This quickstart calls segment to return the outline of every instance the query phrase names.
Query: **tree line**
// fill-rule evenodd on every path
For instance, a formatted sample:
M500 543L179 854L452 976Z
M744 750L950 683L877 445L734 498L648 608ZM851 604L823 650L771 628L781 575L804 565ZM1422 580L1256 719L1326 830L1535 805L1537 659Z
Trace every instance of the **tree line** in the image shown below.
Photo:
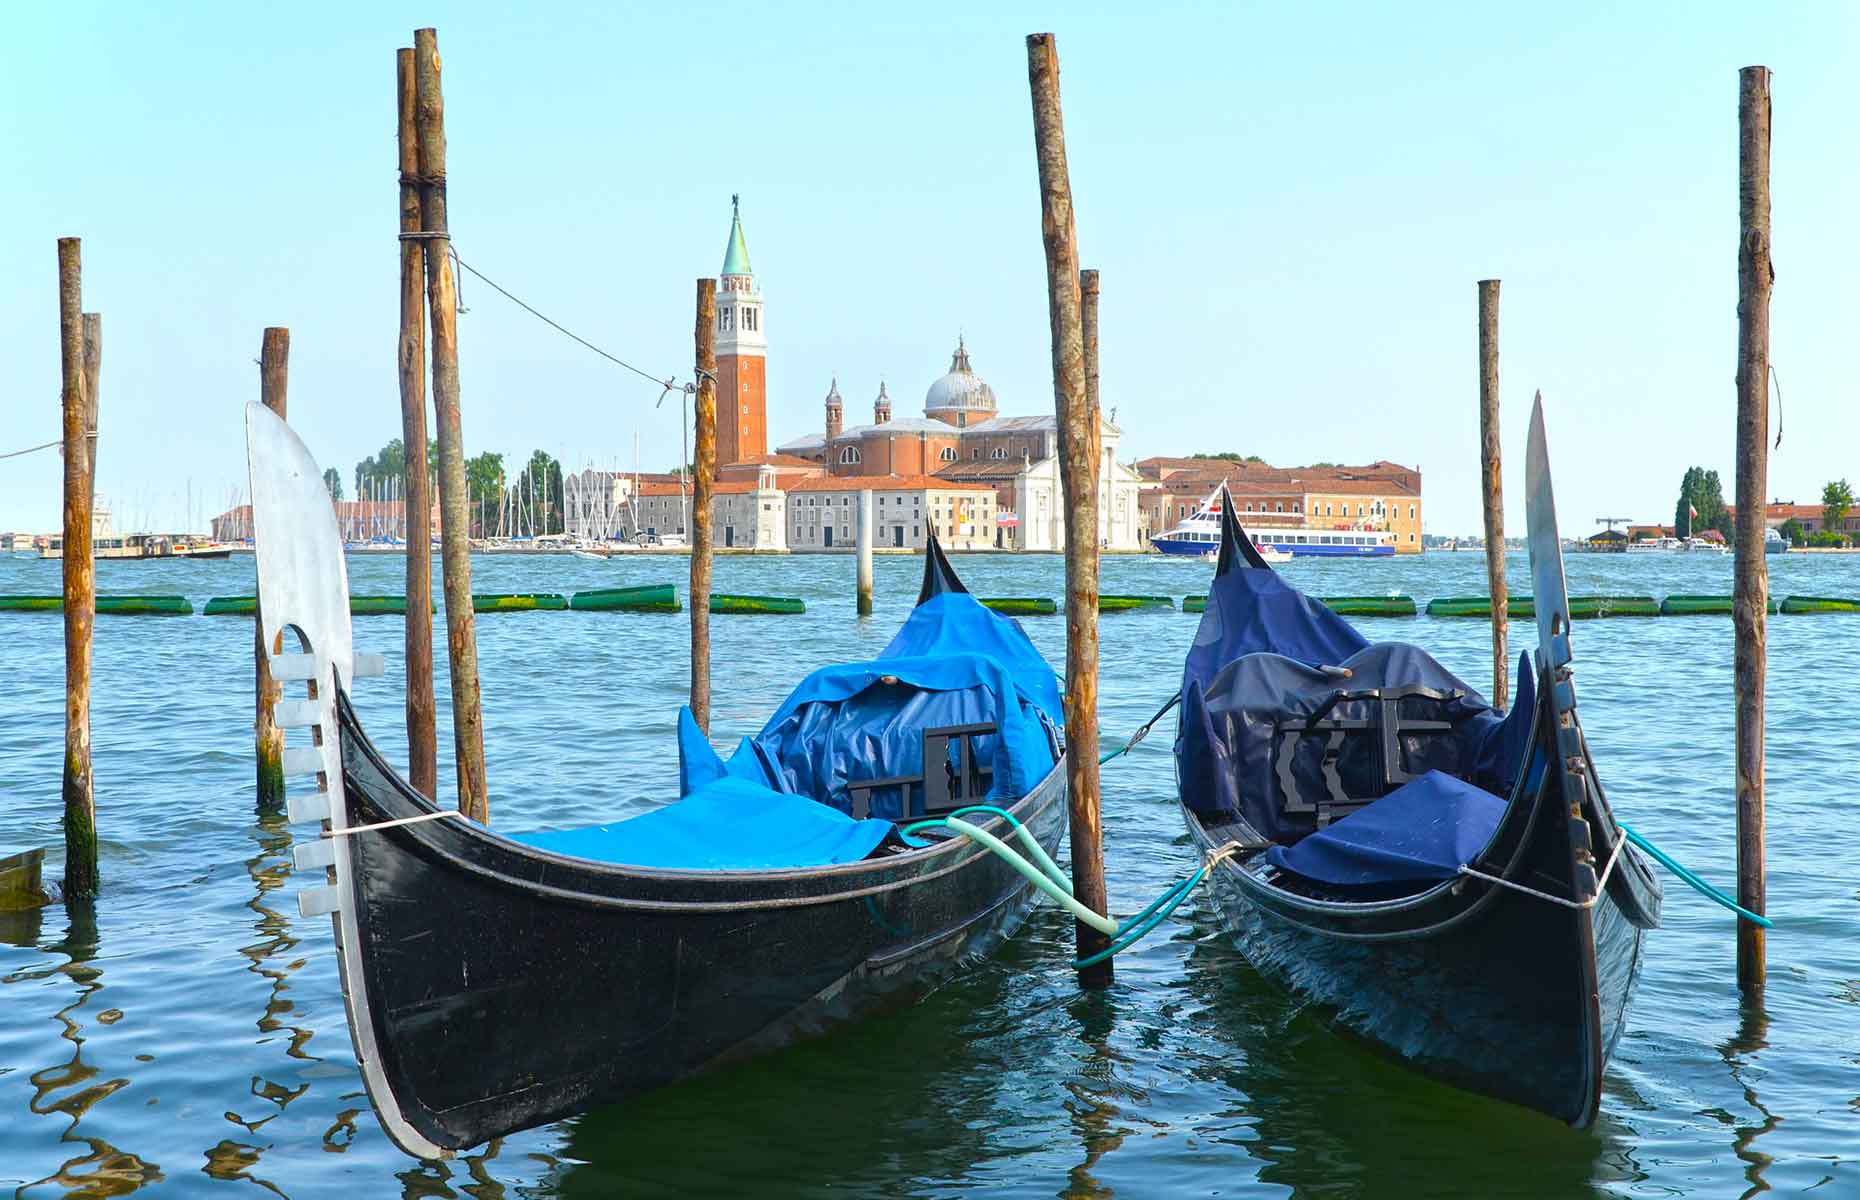
M538 448L513 479L507 476L503 454L486 452L465 460L467 499L471 512L472 536L561 533L564 529L563 473L559 461ZM369 496L372 481L404 478L407 458L403 439L393 438L377 452L355 463L353 478L357 498ZM324 471L324 482L333 501L344 500L343 476L333 467ZM437 494L437 443L428 444L427 466L432 493Z
M1723 499L1721 481L1717 471L1691 466L1683 476L1676 505L1674 526L1676 537L1685 538L1706 529L1717 530L1728 542L1734 539L1735 519ZM1853 490L1844 478L1826 483L1822 493L1822 528L1811 534L1798 519L1791 517L1778 526L1778 533L1796 546L1845 546L1853 539L1840 526L1856 507Z

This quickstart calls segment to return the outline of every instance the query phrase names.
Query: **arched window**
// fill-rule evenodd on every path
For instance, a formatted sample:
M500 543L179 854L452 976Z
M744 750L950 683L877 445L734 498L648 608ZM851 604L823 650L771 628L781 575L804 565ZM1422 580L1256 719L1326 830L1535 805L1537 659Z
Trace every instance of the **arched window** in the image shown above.
M839 460L841 464L850 465L859 464L862 460L858 446L848 445L841 450Z
M957 451L952 447L944 447L940 453L940 459L942 462L949 463L955 462L957 458Z
M1005 460L1007 457L1007 451L1005 447L997 446L991 452L990 458L997 460Z

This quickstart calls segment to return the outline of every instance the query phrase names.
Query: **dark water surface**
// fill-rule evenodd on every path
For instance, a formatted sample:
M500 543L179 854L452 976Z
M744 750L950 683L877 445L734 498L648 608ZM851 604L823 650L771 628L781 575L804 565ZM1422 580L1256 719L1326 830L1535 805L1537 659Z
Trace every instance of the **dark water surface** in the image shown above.
M294 1197L799 1195L1228 1196L1860 1196L1860 732L1846 688L1860 675L1860 616L1776 616L1770 623L1769 761L1770 983L1761 1005L1739 1004L1728 915L1669 881L1665 927L1649 936L1645 972L1610 1073L1600 1127L1585 1134L1423 1081L1336 1037L1252 974L1198 899L1119 962L1115 989L1082 995L1069 972L1071 924L1044 905L1008 949L911 1006L778 1055L520 1136L443 1165L406 1160L379 1133L353 1063L327 920L298 919L287 826L253 817L251 622L237 618L102 618L97 622L94 737L104 893L95 905L0 917L0 1187L26 1197L277 1193ZM514 612L479 619L493 824L515 830L594 823L673 796L673 716L686 691L687 625L683 616ZM1721 616L1579 623L1574 636L1584 722L1618 814L1714 881L1733 881L1731 621ZM914 599L920 560L880 558L878 616L852 617L850 558L721 559L717 589L806 596L805 617L715 617L714 730L721 744L749 733L812 665L874 654ZM0 613L0 852L45 845L61 853L62 627L54 615ZM1173 800L1169 724L1105 774L1104 827L1114 911L1128 914L1191 866ZM1196 617L1144 611L1103 620L1103 718L1107 742L1124 737L1173 690ZM1286 574L1316 594L1408 592L1421 598L1484 592L1480 556L1436 553L1417 560L1293 563ZM1571 556L1571 592L1728 593L1728 556ZM684 560L478 559L478 591L533 591L686 579ZM360 712L384 750L404 761L398 618L358 618L357 647L387 653L388 677L359 684ZM212 564L99 564L102 591L251 592L247 558ZM1362 620L1368 636L1419 641L1476 686L1490 679L1484 621ZM969 556L957 568L984 595L1061 593L1060 559ZM1775 594L1860 595L1860 558L1792 556L1773 561ZM1106 592L1204 591L1211 566L1149 558L1106 560ZM58 591L58 563L0 558L0 593ZM356 592L400 592L400 559L351 558ZM1049 659L1063 662L1064 620L1024 622Z

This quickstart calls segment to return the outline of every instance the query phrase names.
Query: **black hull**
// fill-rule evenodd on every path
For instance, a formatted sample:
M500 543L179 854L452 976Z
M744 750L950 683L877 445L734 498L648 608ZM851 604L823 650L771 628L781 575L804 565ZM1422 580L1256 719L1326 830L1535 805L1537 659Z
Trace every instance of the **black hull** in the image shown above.
M778 1046L869 1010L891 994L990 950L1015 930L1033 899L1030 886L997 858L959 838L926 849L834 867L772 872L688 872L641 870L566 858L512 842L460 821L437 820L349 837L339 935L352 914L353 939L342 956L356 1043L372 1098L391 1135L406 1148L414 1135L444 1150L461 1149L681 1079L709 1066ZM433 805L397 778L342 704L342 757L349 826L431 813ZM1011 810L1052 850L1063 826L1064 760Z
M1333 1027L1442 1082L1542 1112L1576 1127L1587 1127L1597 1115L1606 1063L1621 1032L1639 968L1644 930L1658 919L1659 885L1632 847L1626 846L1600 899L1590 908L1566 907L1482 880L1468 877L1401 900L1360 903L1324 902L1277 887L1258 867L1227 862L1214 873L1214 902L1234 943L1262 975L1315 1008ZM1510 864L1503 877L1570 896L1572 845L1585 844L1591 827L1613 830L1596 857L1604 858L1621 835L1605 813L1588 810L1583 821L1566 821L1553 787L1535 796L1516 796L1484 862ZM1202 854L1245 831L1243 827L1207 828L1184 807L1190 832Z

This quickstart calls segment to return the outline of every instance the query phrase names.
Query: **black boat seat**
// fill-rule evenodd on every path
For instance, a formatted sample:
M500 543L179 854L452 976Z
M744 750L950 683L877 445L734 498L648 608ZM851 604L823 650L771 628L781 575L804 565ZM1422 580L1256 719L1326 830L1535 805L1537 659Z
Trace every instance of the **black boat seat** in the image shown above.
M993 771L989 761L976 753L975 738L997 734L997 726L991 722L929 728L922 730L922 774L847 781L846 786L855 820L870 816L872 794L882 789L899 788L903 794L899 821L925 818L984 801L993 784ZM952 742L957 746L957 763L951 766L950 749ZM920 803L914 807L913 795Z
M1430 703L1444 705L1463 698L1465 693L1412 684L1337 692L1310 717L1285 720L1275 724L1273 765L1285 814L1295 818L1315 818L1318 830L1364 807L1432 769L1445 767L1451 774L1460 754L1453 721L1404 714L1404 707L1426 709ZM1304 748L1307 739L1323 739L1317 756ZM1404 766L1412 761L1419 769L1411 773Z

